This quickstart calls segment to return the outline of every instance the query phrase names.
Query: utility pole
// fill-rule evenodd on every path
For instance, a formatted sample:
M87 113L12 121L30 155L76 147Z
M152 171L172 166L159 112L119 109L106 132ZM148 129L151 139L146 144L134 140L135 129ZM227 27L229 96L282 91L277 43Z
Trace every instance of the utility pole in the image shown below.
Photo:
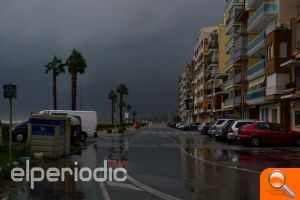
M12 160L12 99L16 99L16 85L9 83L8 85L4 85L3 88L4 94L4 98L9 99L9 113L10 111L9 118L9 163L11 166Z

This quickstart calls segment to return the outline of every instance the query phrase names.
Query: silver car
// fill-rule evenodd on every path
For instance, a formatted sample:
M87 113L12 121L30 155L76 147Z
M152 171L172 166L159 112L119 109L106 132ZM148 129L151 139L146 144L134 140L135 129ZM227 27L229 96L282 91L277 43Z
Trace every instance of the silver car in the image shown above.
M250 124L251 124L256 121L254 120L238 120L234 122L231 126L228 132L227 137L228 140L236 140L238 133L238 129L243 126Z

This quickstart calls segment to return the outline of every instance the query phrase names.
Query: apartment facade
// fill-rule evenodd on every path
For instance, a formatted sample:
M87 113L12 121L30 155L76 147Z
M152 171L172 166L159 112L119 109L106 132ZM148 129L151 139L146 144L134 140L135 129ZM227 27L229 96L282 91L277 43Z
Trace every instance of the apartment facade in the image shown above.
M223 25L202 28L199 32L193 59L195 63L194 70L194 121L201 122L206 122L216 118L222 118L253 119L280 123L285 126L300 130L300 85L299 55L300 45L300 27L299 23L300 9L300 0L227 0Z
M179 104L178 111L181 121L186 123L193 122L193 118L194 108L193 104L194 100L194 62L192 61L187 63L184 69L184 72L181 73L179 77Z
M212 98L211 94L212 86L207 84L211 77L213 67L218 59L218 52L216 48L216 44L215 37L210 34L217 33L218 26L211 26L209 27L205 27L200 30L198 34L196 47L195 47L193 60L195 64L194 72L195 76L194 83L194 96L195 94L194 103L194 117L195 121L199 122L210 121L211 117L212 109ZM214 57L213 62L210 58Z
M291 50L289 55L290 59L287 61L281 64L281 68L286 68L290 70L289 83L285 84L285 89L281 97L281 101L286 105L286 114L284 122L286 126L296 131L300 131L300 3L293 9L297 11L295 16L291 19L290 23L291 35Z

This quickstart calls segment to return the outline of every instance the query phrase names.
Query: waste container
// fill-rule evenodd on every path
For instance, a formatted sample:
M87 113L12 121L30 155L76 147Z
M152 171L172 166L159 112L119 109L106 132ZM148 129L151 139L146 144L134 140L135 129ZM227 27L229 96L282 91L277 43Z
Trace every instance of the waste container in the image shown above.
M48 158L53 158L55 159L63 156L69 154L70 150L70 137L71 125L69 117L51 115L47 116L35 115L30 118L28 125L28 145L33 156L36 153L43 153L43 157Z

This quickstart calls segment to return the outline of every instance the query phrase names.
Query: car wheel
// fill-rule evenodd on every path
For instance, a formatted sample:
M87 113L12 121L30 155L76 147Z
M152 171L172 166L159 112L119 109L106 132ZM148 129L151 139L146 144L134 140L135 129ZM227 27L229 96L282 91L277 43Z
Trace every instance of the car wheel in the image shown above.
M256 147L260 145L260 139L257 137L252 137L251 140L251 145Z
M17 133L15 137L15 140L18 142L23 142L24 140L24 135L21 133Z
M300 138L297 138L295 142L297 147L300 147Z

